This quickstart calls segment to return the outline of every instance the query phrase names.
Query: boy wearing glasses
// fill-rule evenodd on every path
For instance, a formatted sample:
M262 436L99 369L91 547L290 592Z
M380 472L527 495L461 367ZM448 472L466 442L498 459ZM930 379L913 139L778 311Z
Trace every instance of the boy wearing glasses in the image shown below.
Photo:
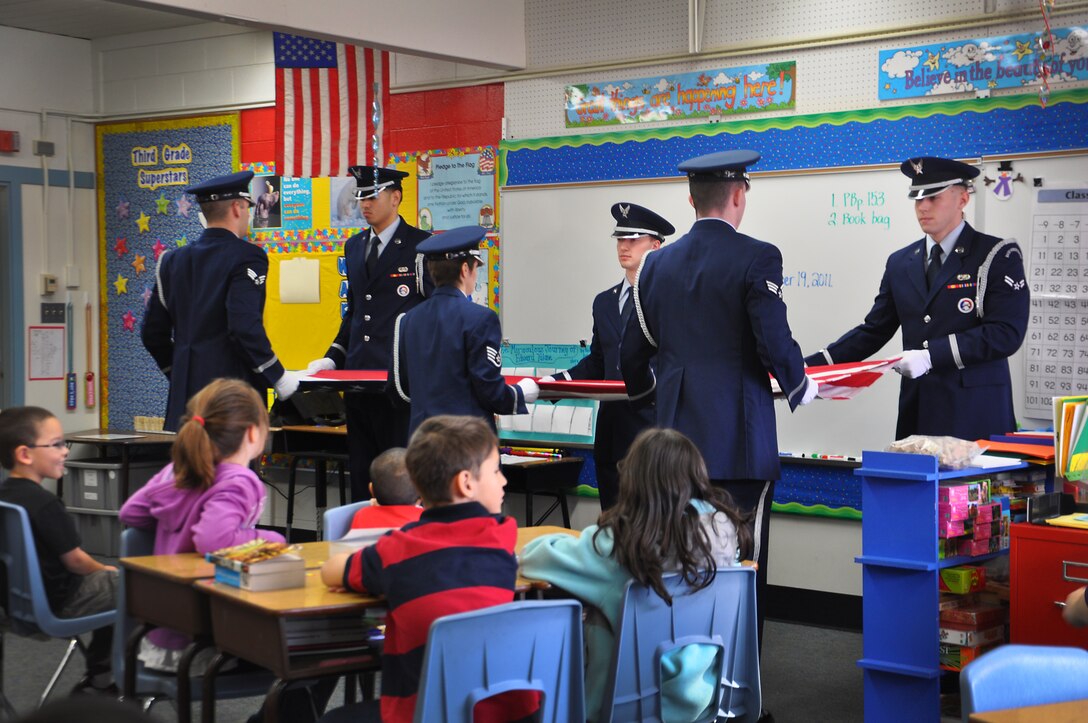
M425 255L428 273L437 286L432 296L417 307L398 317L394 328L393 351L389 377L392 396L410 405L409 437L425 419L439 415L471 415L484 418L495 431L494 414L527 414L526 404L536 401L540 389L534 380L526 378L514 386L507 385L501 373L501 329L497 314L489 308L473 303L471 298L481 264L479 246L487 231L480 226L466 226L433 236L419 244L417 251Z
M60 479L65 472L65 461L69 453L60 421L50 411L37 407L18 407L0 412L0 465L11 474L0 486L0 501L22 507L26 510L36 545L46 594L52 611L60 618L81 617L115 608L117 568L99 563L81 548L81 539L63 503L58 497L41 486L44 478ZM77 686L77 690L115 693L110 666L112 625L93 631L90 645L85 648L86 673Z

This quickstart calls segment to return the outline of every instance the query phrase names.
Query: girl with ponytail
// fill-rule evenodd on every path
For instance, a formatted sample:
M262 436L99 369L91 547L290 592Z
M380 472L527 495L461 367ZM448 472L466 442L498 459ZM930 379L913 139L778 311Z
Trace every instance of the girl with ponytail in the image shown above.
M234 379L216 379L189 400L172 449L172 462L127 500L120 511L120 520L127 526L155 530L154 554L205 553L260 538L281 543L284 539L279 533L255 529L265 502L265 486L248 465L264 452L268 431L268 414L262 399L250 384ZM182 633L160 628L151 632L144 640L139 656L147 667L158 670L175 671L183 649L191 642Z

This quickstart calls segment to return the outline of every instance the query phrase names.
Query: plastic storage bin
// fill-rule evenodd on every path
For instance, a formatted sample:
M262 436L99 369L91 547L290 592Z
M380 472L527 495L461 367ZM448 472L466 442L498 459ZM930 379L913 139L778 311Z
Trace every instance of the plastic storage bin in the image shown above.
M124 501L120 497L120 486L122 465L119 459L104 459L66 460L67 471L65 477L64 496L65 504L69 509L118 510ZM168 462L160 460L137 460L129 462L129 494L141 487Z
M123 525L115 514L102 514L71 512L82 541L82 549L89 554L113 557L118 557L120 553L120 539Z

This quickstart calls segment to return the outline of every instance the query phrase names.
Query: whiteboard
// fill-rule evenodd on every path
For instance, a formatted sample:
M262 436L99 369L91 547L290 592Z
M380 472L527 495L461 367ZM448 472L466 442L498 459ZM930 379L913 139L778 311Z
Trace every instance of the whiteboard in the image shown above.
M907 179L894 169L821 174L754 177L740 231L777 245L783 253L784 293L790 326L805 356L819 350L862 321L873 303L888 255L922 236L914 215L913 202L906 197ZM503 335L513 343L574 343L591 337L593 296L623 279L615 255L610 208L617 201L632 202L652 208L675 224L678 239L695 220L688 201L686 181L670 179L651 183L502 189L501 204L503 239ZM881 449L894 439L899 379L891 373L851 401L818 401L791 414L784 402L777 406L779 448L784 452L856 455L865 449ZM1015 184L1011 201L996 201L979 178L977 192L966 211L968 222L983 232L1020 239L1026 248L1031 237L1030 216L1033 177L1041 177L1047 184L1083 178L1084 158L1018 160L1013 166L1027 181ZM1030 427L1036 420L1023 419L1023 367L1018 353L1011 362L1017 418ZM902 349L898 334L877 356L893 355ZM983 165L983 175L996 176L997 159Z

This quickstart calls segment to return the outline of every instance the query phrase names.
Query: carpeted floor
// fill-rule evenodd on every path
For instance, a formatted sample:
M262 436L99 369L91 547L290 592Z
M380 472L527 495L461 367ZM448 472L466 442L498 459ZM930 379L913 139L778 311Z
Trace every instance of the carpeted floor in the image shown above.
M862 675L855 662L862 653L861 635L857 633L767 621L762 668L762 687L766 708L774 713L777 723L853 723L862 721ZM62 641L39 642L8 635L4 637L3 690L20 714L32 710L50 675L62 656L65 645ZM215 712L218 723L242 723L259 708L260 698L220 701ZM58 684L54 696L66 695L82 672L82 663L77 654ZM176 712L170 703L159 703L152 708L153 719L172 723L176 720ZM342 692L337 692L333 698L334 704L342 700ZM199 720L199 703L194 708L194 720Z

